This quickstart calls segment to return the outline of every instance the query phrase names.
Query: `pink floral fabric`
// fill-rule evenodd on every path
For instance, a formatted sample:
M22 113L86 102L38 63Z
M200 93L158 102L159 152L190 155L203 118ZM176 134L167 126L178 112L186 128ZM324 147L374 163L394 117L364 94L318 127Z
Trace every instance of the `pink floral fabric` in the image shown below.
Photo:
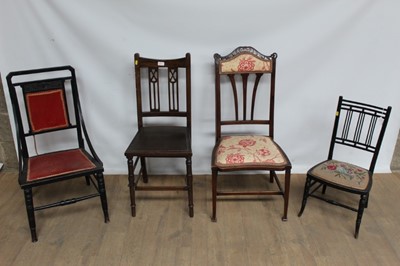
M286 164L287 162L277 146L269 136L248 135L246 136L227 136L223 137L216 151L216 165L220 167L229 166L238 166L261 165L282 164Z
M365 169L352 164L335 160L330 160L317 165L311 172L311 174L329 182L356 189L363 190L367 188L369 181L369 177L368 170Z
M236 57L228 61L225 61L221 62L220 71L222 73L227 73L248 72L270 72L272 69L272 62L269 60L263 60L251 54L243 54L241 55Z

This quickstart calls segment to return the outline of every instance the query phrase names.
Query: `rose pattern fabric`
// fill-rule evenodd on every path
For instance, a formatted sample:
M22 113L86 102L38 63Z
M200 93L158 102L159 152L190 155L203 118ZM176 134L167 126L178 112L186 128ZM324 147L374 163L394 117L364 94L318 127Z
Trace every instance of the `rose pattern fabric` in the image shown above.
M226 166L254 165L271 164L285 164L286 162L279 149L270 137L254 135L247 136L227 136L223 137L216 152L216 165L221 167Z
M322 179L352 188L360 189L364 189L368 186L369 178L368 171L365 169L352 164L335 160L329 160L318 165L312 170L311 174L316 176Z
M251 58L244 58L239 61L238 70L239 71L244 71L242 72L248 71L252 71L254 69L255 65L255 60L254 60Z
M226 73L247 72L268 72L272 70L272 62L269 60L263 60L251 54L244 54L227 61L225 61L221 62L220 71L222 73Z

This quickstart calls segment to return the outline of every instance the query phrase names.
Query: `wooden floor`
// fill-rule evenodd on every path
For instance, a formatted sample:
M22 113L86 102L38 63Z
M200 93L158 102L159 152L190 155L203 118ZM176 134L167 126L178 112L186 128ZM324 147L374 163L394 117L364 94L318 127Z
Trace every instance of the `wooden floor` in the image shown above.
M99 198L64 207L50 209L35 213L39 242L31 243L22 191L17 184L16 173L2 171L0 177L0 265L400 265L400 209L398 205L400 186L400 177L393 174L376 174L368 208L364 214L359 239L353 239L355 213L311 198L302 217L297 218L305 175L292 175L288 221L282 223L283 197L252 197L218 200L217 223L211 223L211 176L194 176L195 218L188 217L187 198L185 192L138 192L136 219L130 216L129 195L126 176L105 176L111 222L104 224ZM34 191L35 204L39 204L71 191L78 193L88 190L83 177L81 182L67 182ZM233 187L265 185L270 186L266 178L254 176L242 178L225 176L220 182L225 186ZM179 183L182 178L164 177L152 177L150 183ZM328 189L329 194L357 204L357 199Z

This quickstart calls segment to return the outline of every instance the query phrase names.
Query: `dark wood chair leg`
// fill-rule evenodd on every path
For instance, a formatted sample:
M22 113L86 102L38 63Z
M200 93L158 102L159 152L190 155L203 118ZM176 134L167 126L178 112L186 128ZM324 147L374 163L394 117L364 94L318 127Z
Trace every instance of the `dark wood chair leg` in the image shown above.
M366 206L368 196L366 194L362 194L359 203L359 208L358 208L356 224L355 231L355 238L358 238L359 232L360 227L363 214L365 206Z
M212 222L216 222L216 209L217 191L217 181L218 171L214 169L212 169L212 219L211 217Z
M90 184L90 176L85 176L86 184L88 187Z
M322 194L325 194L326 192L327 185L323 185L322 192Z
M368 208L369 198L369 192L366 196L366 201L365 208Z
M192 165L191 158L189 157L187 158L186 158L187 176L188 195L189 205L189 216L192 217L194 216L194 212L193 195L193 180L192 169Z
M291 171L290 169L286 169L285 174L285 183L284 200L284 214L282 218L282 221L287 221L287 214L289 201L290 185Z
M274 181L274 175L276 175L275 171L270 171L270 181L269 179L270 183L273 183Z
M302 204L301 208L298 214L298 216L299 218L302 214L305 208L307 201L307 199L309 195L309 191L311 182L311 179L308 175L305 182L305 183L303 195Z
M145 157L141 157L140 159L141 163L142 176L143 180L144 183L148 183L148 177L146 165L146 159Z
M101 202L102 208L103 210L105 223L109 222L109 218L108 207L107 198L104 180L104 177L102 173L100 173L96 175L97 179L99 191Z
M136 211L135 194L135 190L136 186L134 178L134 173L133 160L134 159L130 158L128 160L128 184L130 192L131 210L132 217L135 217L136 215Z
M32 193L32 189L30 188L26 188L28 189L24 189L25 202L26 206L27 213L29 225L31 233L32 242L36 242L38 240L36 232L36 227L34 209Z

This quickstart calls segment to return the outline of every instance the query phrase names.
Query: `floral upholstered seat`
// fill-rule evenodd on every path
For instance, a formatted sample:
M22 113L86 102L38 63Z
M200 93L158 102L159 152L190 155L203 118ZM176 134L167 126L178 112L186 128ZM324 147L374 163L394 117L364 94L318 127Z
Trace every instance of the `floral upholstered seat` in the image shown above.
M322 180L335 184L354 189L363 190L367 189L370 181L368 170L349 163L344 162L335 160L327 160L315 166L310 172L310 174Z
M282 165L287 164L287 162L282 154L280 149L274 141L269 136L248 135L246 136L223 136L216 152L215 164L219 167L250 166L273 165Z

